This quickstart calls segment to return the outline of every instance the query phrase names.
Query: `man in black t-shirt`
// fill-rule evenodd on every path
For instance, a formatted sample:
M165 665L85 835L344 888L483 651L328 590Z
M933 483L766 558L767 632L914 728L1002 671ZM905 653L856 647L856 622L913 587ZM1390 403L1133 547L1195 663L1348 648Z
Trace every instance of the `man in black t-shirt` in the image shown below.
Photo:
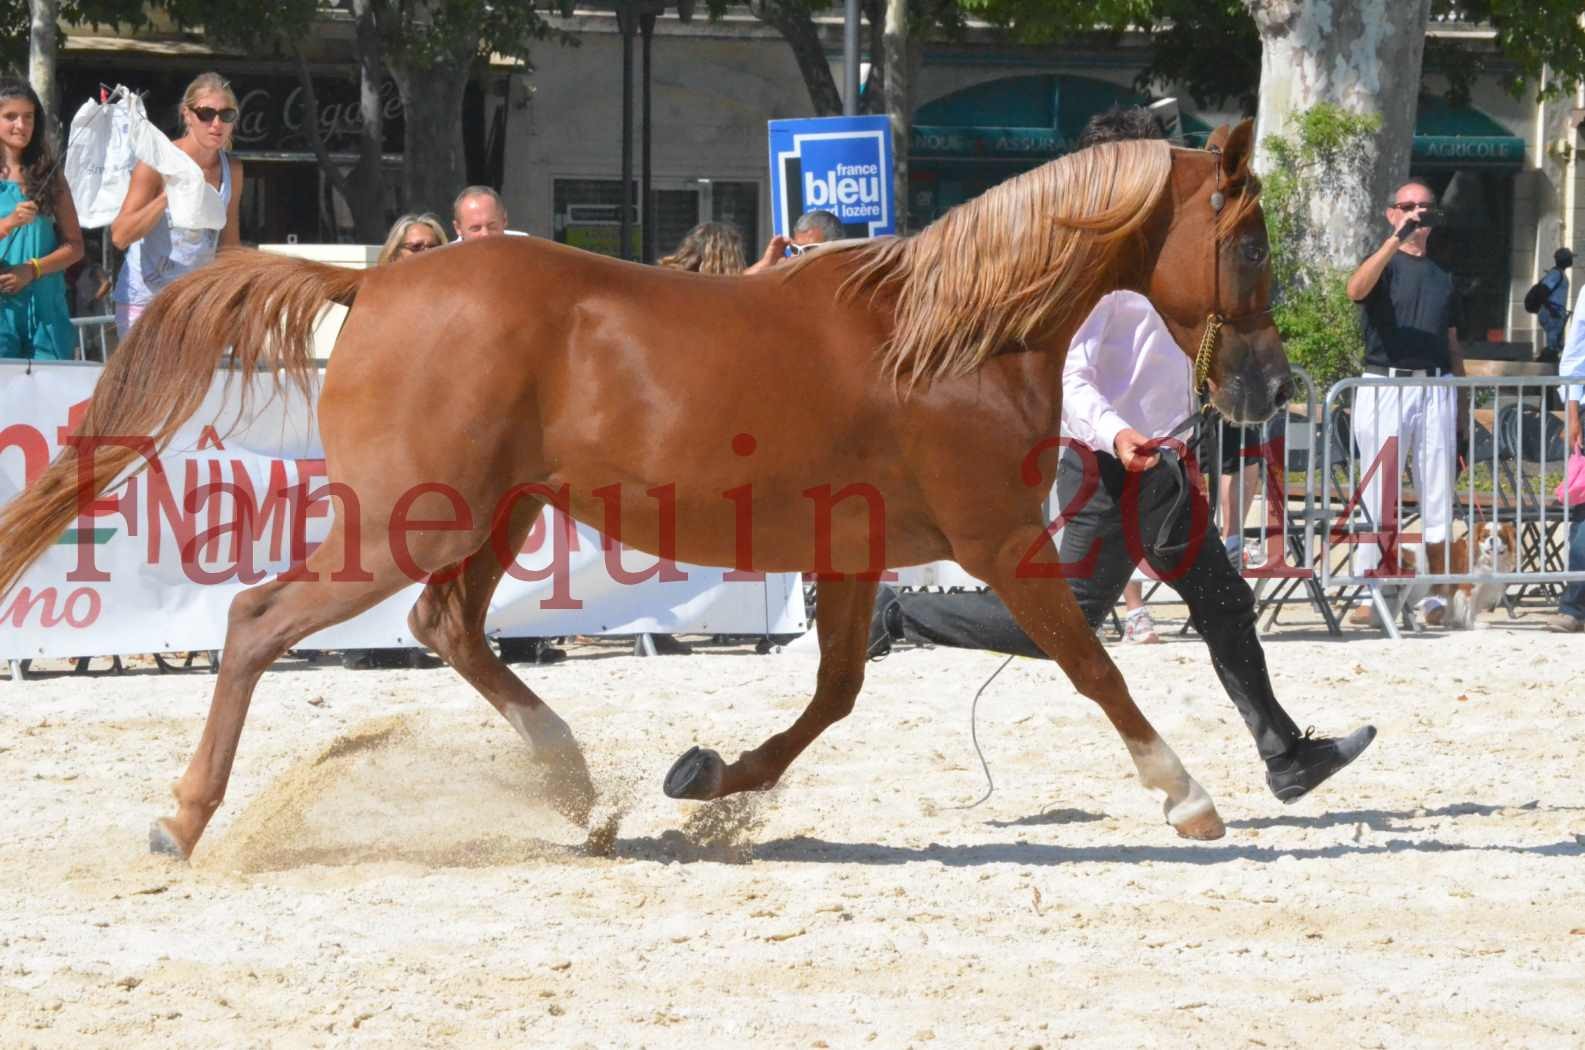
M1383 462L1365 487L1364 503L1379 531L1401 531L1402 509L1381 506L1382 475L1391 469L1402 483L1404 464L1412 463L1428 569L1437 574L1445 568L1461 406L1455 388L1425 383L1427 377L1465 374L1456 329L1456 293L1452 276L1425 254L1436 195L1423 183L1409 182L1398 188L1385 214L1393 232L1350 276L1346 291L1361 307L1366 347L1364 376L1394 378L1396 382L1358 388L1351 418L1362 478L1391 438L1398 441L1396 462ZM1379 565L1380 545L1373 543L1359 546L1354 560L1356 574L1368 573ZM1442 621L1444 597L1440 594L1426 600L1424 620L1434 626ZM1351 618L1352 623L1373 623L1370 607L1362 607Z

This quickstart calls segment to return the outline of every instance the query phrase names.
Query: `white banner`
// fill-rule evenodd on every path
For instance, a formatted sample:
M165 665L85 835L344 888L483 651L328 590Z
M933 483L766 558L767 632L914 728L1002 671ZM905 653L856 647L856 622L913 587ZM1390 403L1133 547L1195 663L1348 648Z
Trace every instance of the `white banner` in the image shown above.
M234 390L228 403L222 374L192 422L179 432L156 469L145 469L104 493L86 527L70 529L0 602L0 658L64 657L222 648L229 604L237 592L289 568L293 549L310 549L328 532L332 504L314 495L327 481L312 414L300 398L275 398L268 378L258 377L249 420L237 426ZM683 580L629 582L619 576L644 572L656 559L613 543L608 551L600 533L546 511L494 596L486 626L490 634L509 637L641 633L797 634L807 629L798 574L770 574L765 581L724 581L725 569L678 564ZM102 368L97 364L0 362L0 504L9 500L44 469L85 407ZM364 614L302 641L303 648L412 646L405 620L421 589L417 583Z

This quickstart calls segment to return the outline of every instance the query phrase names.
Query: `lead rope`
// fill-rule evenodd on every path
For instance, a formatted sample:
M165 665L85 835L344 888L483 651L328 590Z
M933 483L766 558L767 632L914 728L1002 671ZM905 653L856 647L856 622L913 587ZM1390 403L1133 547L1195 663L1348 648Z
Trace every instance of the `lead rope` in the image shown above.
M999 674L1010 664L1015 657L1009 654L1004 661L995 669L975 694L971 707L971 739L987 783L985 793L975 801L967 805L946 807L952 810L969 810L977 807L989 799L994 792L995 787L993 778L977 737L977 707L982 695Z

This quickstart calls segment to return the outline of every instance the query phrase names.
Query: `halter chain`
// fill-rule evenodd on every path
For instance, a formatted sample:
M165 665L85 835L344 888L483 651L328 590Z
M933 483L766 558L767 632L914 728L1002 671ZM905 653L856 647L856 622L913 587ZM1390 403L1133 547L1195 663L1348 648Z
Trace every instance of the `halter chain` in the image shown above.
M1220 313L1213 313L1208 316L1194 365L1194 389L1197 394L1203 393L1207 385L1210 368L1224 320Z

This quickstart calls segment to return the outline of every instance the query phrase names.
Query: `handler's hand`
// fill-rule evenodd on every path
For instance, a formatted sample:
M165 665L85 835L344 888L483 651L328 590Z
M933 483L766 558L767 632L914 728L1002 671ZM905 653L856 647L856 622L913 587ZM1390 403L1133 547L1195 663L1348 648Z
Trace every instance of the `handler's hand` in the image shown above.
M1160 459L1159 453L1146 436L1131 428L1125 428L1114 438L1114 446L1117 456L1127 471L1138 472L1150 469L1159 463Z

